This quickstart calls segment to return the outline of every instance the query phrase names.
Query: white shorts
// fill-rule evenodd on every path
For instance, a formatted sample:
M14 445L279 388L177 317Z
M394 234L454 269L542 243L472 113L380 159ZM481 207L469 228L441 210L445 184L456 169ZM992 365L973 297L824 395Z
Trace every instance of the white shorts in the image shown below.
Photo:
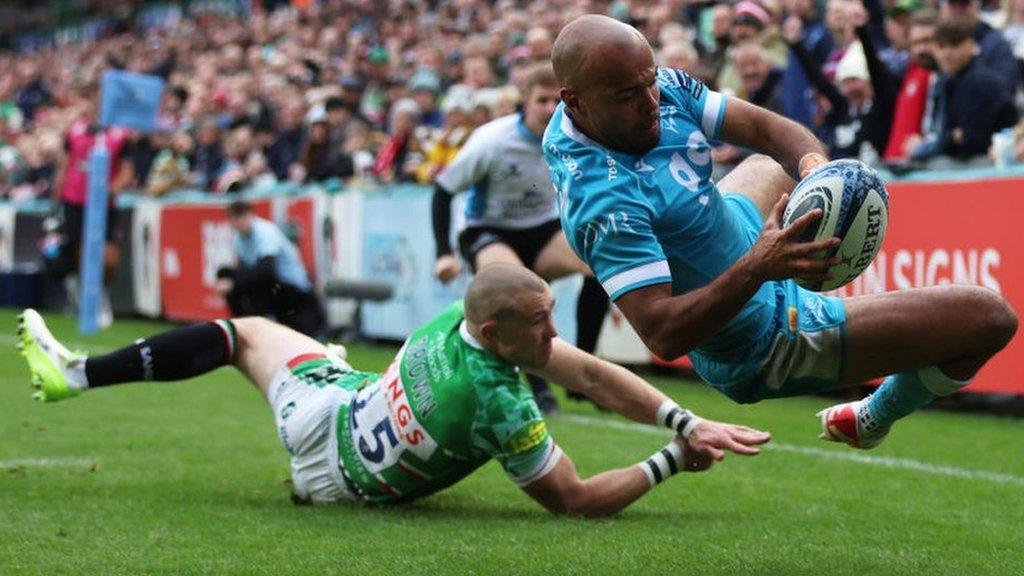
M351 398L352 392L342 387L331 385L319 386L305 382L290 371L286 362L275 372L268 389L268 399L274 414L278 433L286 449L291 455L291 472L294 494L300 498L317 504L342 500L357 500L356 496L346 488L339 462L336 429L336 420L339 407ZM340 363L350 370L348 365L335 359L336 364Z

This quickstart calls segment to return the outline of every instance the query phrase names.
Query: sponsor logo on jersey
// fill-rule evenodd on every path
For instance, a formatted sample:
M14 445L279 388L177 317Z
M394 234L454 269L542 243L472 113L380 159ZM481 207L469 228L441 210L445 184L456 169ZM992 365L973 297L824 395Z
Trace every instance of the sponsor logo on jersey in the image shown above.
M582 241L584 252L606 236L610 235L615 236L625 232L636 233L631 224L629 216L626 212L616 211L590 221L577 228L577 234L579 234Z
M513 435L506 440L503 447L505 452L512 455L521 454L529 451L544 442L547 437L546 423L542 420L538 420L517 430Z
M407 349L403 348L385 373L377 382L358 391L350 406L350 429L354 445L368 471L374 475L396 464L405 452L410 452L422 460L428 460L439 446L416 418L401 379L400 368Z
M398 361L392 366L395 370L389 369L384 381L384 395L387 411L395 428L398 437L408 445L408 449L425 461L432 456L438 446L419 422L414 414L397 369Z
M606 164L608 168L608 175L607 180L610 181L617 179L618 173L617 162L609 154L606 158Z
M811 315L818 324L823 324L826 322L824 305L822 301L817 298L812 297L810 298L802 299L801 301L807 313Z
M422 417L426 419L436 406L436 399L430 385L430 375L432 371L429 363L431 359L430 354L429 339L424 337L412 342L406 355L407 368L406 372L409 380L411 392L414 400Z
M561 160L567 172L569 173L573 180L579 180L583 177L583 173L574 157L567 153L560 152L556 145L552 144L548 146L550 152Z
M677 152L673 152L668 165L669 172L675 181L691 192L696 192L703 181L708 179L697 173L697 169L706 170L710 163L710 146L702 133L693 131L687 139L685 156Z

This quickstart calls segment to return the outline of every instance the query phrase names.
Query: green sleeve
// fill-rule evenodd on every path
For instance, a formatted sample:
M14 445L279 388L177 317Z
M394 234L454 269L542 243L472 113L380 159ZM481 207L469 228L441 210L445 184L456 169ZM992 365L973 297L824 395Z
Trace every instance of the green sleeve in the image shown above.
M545 422L529 390L517 380L481 390L480 401L473 428L474 444L497 460L512 480L520 486L528 484L542 477L552 469L561 456L561 452L548 432Z

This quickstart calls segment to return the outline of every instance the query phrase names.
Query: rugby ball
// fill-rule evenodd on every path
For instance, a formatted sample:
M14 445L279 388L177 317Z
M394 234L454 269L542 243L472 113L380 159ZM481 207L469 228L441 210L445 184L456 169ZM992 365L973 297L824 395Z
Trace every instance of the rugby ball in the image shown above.
M832 252L820 255L824 258L838 256L842 260L828 271L833 278L825 281L805 282L797 279L798 284L813 291L829 291L845 285L857 277L873 260L879 251L886 232L888 217L888 195L880 179L875 171L857 160L844 159L831 161L804 178L791 193L783 215L782 227L787 227L801 216L814 209L822 209L822 218L808 227L800 236L800 241L811 241L834 237L842 239L840 245Z

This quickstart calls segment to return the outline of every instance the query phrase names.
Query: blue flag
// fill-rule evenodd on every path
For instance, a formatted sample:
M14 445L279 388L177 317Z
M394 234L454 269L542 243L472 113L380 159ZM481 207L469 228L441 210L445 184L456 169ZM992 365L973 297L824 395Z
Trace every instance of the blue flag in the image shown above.
M147 133L155 131L163 91L164 83L160 77L133 73L116 70L103 73L101 88L100 121L101 126L121 126Z

